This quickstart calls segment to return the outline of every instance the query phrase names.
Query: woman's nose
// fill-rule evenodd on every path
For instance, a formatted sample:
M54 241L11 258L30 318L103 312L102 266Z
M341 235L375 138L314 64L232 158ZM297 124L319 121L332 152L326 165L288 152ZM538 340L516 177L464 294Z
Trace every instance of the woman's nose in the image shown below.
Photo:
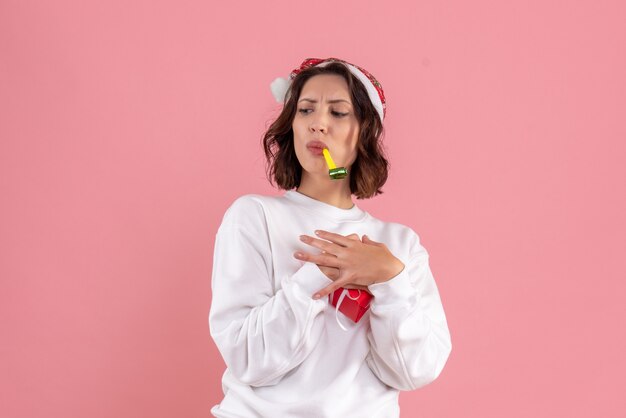
M316 124L312 124L310 128L313 132L319 131L320 132L326 133L327 128L325 126L318 123L314 123Z
M326 133L327 131L327 124L326 115L323 114L323 112L316 112L312 115L312 119L310 122L310 128L313 132L317 131Z
M315 131L326 132L327 130L327 125L323 117L318 117L314 119L316 120L311 121L310 128L311 130L315 132Z

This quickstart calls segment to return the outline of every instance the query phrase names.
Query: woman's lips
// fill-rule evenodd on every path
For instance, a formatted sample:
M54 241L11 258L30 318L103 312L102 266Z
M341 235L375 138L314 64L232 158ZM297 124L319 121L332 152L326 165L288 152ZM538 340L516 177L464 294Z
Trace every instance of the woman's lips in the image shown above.
M310 146L306 148L315 155L323 155L323 149L322 147L314 146Z
M327 148L325 143L324 142L319 140L314 139L309 141L308 141L306 145L308 150L310 150L313 155L319 156L323 155L323 148Z

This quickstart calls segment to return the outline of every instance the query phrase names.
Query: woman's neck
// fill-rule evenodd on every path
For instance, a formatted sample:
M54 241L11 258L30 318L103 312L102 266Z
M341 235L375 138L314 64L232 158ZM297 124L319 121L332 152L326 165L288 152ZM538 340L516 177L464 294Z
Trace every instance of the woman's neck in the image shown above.
M299 187L296 189L298 192L317 200L342 209L350 209L355 205L352 201L349 184L349 176L339 180L333 180L328 177L316 179L307 176L302 179Z

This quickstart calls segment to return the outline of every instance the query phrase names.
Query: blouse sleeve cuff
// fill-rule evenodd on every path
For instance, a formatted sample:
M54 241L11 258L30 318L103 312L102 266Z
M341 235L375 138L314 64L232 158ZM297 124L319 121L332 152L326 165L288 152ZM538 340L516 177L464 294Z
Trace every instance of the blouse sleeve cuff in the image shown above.
M315 263L309 262L305 262L303 266L292 276L285 279L283 285L293 282L298 290L299 295L303 297L306 300L320 304L326 304L328 297L315 300L312 298L313 294L318 291L323 289L333 283L333 280L329 279L319 268Z

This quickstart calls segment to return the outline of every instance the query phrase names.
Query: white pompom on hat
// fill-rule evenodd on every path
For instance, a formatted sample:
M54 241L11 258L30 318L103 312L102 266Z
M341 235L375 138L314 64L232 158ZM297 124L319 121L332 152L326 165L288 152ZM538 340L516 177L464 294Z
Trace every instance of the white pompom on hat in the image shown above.
M278 102L283 103L287 91L291 83L291 81L282 77L278 77L271 83L270 88L274 97Z
M382 123L386 114L386 102L382 86L371 73L360 67L338 58L331 57L326 59L314 58L308 58L304 60L300 66L292 71L287 78L278 77L271 82L270 88L275 100L280 103L284 103L286 94L294 78L303 70L313 66L324 66L334 61L339 61L346 65L351 72L362 82L366 89L369 97L379 116Z

